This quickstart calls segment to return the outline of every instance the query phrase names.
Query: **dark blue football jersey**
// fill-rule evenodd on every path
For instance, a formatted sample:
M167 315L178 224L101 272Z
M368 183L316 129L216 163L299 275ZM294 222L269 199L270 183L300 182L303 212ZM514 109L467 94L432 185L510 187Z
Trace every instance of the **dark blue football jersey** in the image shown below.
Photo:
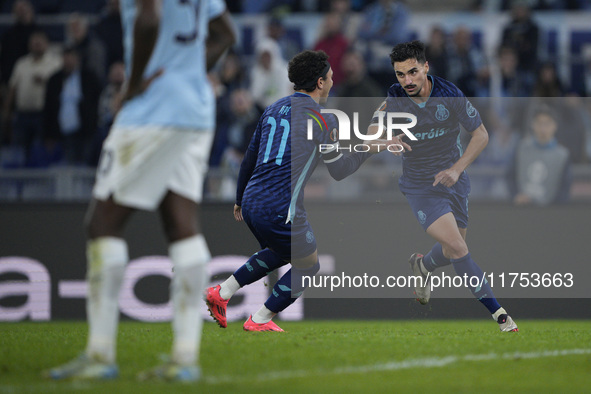
M307 219L303 204L304 188L322 156L326 163L346 160L337 160L343 156L336 151L319 153L319 144L335 144L335 131L338 124L336 118L327 114L317 117L322 107L309 96L302 93L297 93L279 100L267 108L261 117L251 141L244 161L248 163L250 155L257 155L253 170L242 170L249 165L243 162L241 170L241 177L249 177L247 181L239 179L237 194L237 205L273 223L303 223ZM320 125L314 121L312 138L308 138L307 126L310 113L319 121Z
M417 125L410 129L418 141L404 140L412 147L412 151L403 152L403 175L399 180L400 190L404 193L420 193L424 191L436 191L447 192L451 190L464 194L469 193L469 180L465 172L461 175L459 180L451 189L440 184L435 187L432 186L436 174L443 170L450 168L463 154L459 139L461 125L470 133L480 126L482 122L478 111L458 88L452 83L439 77L428 75L432 83L431 95L426 102L418 104L409 97L400 84L396 83L389 88L387 98L378 111L389 112L404 112L414 114L417 118ZM371 124L378 122L377 111ZM401 132L394 130L396 135Z

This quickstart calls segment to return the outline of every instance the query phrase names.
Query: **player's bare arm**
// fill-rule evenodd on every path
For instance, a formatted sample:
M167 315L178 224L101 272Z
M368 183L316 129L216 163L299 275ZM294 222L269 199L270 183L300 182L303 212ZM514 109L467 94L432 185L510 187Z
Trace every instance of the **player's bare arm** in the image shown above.
M236 39L232 26L229 13L226 10L223 14L209 22L209 32L206 44L206 64L208 72L211 68L212 69L224 52L228 49L235 43Z
M161 4L160 0L136 0L138 11L134 25L134 45L132 57L132 66L130 75L125 88L122 94L122 101L127 101L144 92L153 81L162 74L163 70L159 70L148 78L144 79L143 75L156 44L160 25L161 13Z
M456 163L450 168L436 174L433 185L434 186L440 183L447 187L453 186L458 180L463 171L475 160L486 146L488 142L488 134L486 129L483 124L482 124L471 133L471 139L464 153Z

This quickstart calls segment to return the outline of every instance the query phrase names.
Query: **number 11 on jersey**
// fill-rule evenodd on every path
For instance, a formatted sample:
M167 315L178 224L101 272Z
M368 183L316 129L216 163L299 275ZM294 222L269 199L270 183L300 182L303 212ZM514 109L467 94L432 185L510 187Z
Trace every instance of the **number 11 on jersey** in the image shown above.
M290 131L290 125L287 119L282 118L280 121L280 127L283 127L283 134L282 134L278 152L274 162L278 165L282 165L282 161L285 151ZM271 125L271 129L269 135L264 156L263 163L268 163L270 155L274 140L275 134L277 127L277 120L273 117L268 117L267 123Z

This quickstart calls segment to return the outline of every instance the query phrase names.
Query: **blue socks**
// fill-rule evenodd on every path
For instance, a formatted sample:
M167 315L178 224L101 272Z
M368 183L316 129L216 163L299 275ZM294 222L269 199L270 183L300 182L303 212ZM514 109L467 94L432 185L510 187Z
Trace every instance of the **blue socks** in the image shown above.
M438 241L433 247L431 251L426 254L423 258L423 265L426 270L432 273L436 268L446 266L452 264L451 260L447 259L444 255L442 250L442 246Z
M470 278L476 276L479 280L479 286L474 287L470 287L472 294L493 314L501 307L497 301L486 278L483 279L484 273L480 268L471 258L470 252L467 255L459 259L450 259L458 276L463 276L466 274L468 278L468 284L470 284Z
M320 266L318 262L313 266L306 269L300 269L293 267L279 279L273 288L272 294L264 304L272 312L277 313L285 309L294 302L303 292L302 278L306 276L313 277L318 271ZM288 263L279 258L277 254L269 249L265 249L255 254L242 266L234 272L233 276L241 287L255 282L276 269Z
M243 265L233 274L240 286L241 287L255 282L276 269L288 263L284 261L273 251L269 249L265 249L256 253Z
M274 313L278 313L284 310L294 302L303 292L305 288L302 283L302 278L306 276L312 277L317 273L320 267L318 262L313 266L306 269L300 269L293 267L278 280L274 287L271 295L265 303L265 307Z

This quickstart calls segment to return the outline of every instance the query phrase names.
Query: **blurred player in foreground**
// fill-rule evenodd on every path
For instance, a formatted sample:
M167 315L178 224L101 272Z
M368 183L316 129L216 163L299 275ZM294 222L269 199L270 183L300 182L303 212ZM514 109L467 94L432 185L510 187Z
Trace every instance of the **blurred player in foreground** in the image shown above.
M426 60L424 44L418 41L397 44L391 52L390 57L398 82L389 88L387 98L375 115L368 133L376 133L379 117L388 112L406 112L416 115L418 123L411 131L418 141L408 141L411 148L403 153L403 174L399 181L400 190L404 194L423 229L437 241L430 252L424 256L418 253L412 255L409 262L414 275L422 277L415 289L417 300L422 304L427 304L430 298L430 275L437 268L452 264L457 274L462 277L478 277L478 286L469 286L472 293L490 312L502 331L518 331L517 325L497 301L481 269L472 259L465 241L468 222L468 197L470 190L470 182L465 170L487 145L488 135L477 110L457 87L444 79L428 74L429 66ZM460 123L471 135L471 139L464 153L459 143Z
M174 1L144 0L121 0L121 7L128 81L123 93L122 107L104 144L91 203L87 215L88 298L87 307L89 334L86 350L77 359L46 372L47 376L56 379L110 379L118 376L115 350L119 311L118 295L128 257L127 245L122 236L124 226L133 210L159 210L169 244L169 254L174 267L171 296L174 307L173 323L174 339L170 361L140 376L181 381L199 380L200 370L197 365L202 323L199 310L199 301L204 288L206 263L210 260L210 254L197 219L198 205L214 128L214 97L206 75L207 71L235 40L223 0L194 0Z
M267 108L261 117L241 166L238 183L234 216L237 221L245 221L259 242L262 248L221 285L207 288L206 302L212 316L222 328L227 327L226 309L229 299L242 287L257 281L281 266L291 263L291 269L277 281L273 289L272 294L261 308L244 323L243 328L247 331L284 331L272 321L273 317L293 303L303 292L302 277L315 275L319 269L316 241L303 206L303 193L305 185L321 158L334 179L340 180L355 172L370 155L369 153L340 153L336 139L336 119L326 116L328 126L326 131L315 128L312 141L307 139L306 124L307 118L300 116L303 110L320 113L322 104L328 96L332 86L332 70L324 52L304 51L290 60L288 72L290 81L294 83L295 94L279 100ZM319 144L333 145L319 153Z

